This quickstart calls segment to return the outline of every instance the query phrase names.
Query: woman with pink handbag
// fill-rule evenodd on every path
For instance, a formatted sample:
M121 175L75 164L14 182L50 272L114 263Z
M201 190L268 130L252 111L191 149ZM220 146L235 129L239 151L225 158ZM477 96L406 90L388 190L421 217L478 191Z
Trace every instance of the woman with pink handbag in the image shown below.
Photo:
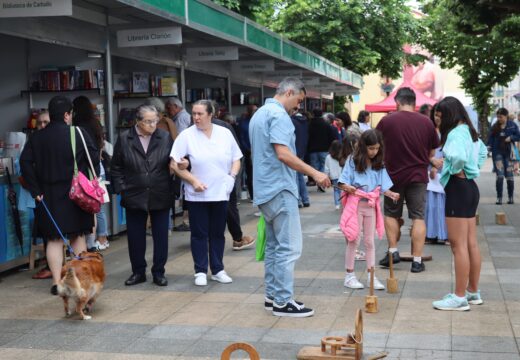
M75 162L71 142L70 126L73 115L73 107L71 102L67 97L57 96L51 99L48 106L50 118L50 123L43 129L33 134L25 146L20 159L21 169L31 195L38 201L44 199L52 214L61 230L70 241L76 254L86 250L85 235L91 233L94 223L94 216L83 210L69 198L69 194L76 164L79 171L85 174L89 173L89 166L87 155L91 157L95 172L99 173L99 155L93 142L89 135L83 130L84 145L82 140L76 142L75 150ZM48 239L46 254L53 277L53 285L50 290L53 295L57 294L56 285L60 279L63 257L63 243L56 228L42 207L37 206L35 213L38 234ZM78 140L80 135L76 129Z

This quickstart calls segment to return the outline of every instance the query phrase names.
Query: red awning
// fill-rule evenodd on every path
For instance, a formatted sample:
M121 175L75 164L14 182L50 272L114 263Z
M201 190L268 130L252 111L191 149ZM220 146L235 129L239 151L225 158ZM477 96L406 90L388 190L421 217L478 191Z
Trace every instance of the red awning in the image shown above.
M405 87L409 87L415 92L416 96L416 110L418 110L422 105L426 104L435 105L436 101L426 96L421 92L415 89L412 84L408 81L404 81L400 86L395 89L389 96L382 101L374 104L369 104L365 105L365 110L369 112L389 112L396 111L395 95L400 88Z

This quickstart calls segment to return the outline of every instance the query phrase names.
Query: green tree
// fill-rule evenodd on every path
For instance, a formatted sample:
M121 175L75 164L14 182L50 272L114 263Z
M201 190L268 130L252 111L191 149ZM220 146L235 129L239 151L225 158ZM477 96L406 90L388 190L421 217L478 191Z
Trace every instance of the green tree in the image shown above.
M414 43L420 29L405 0L296 0L279 4L279 9L270 27L275 31L327 58L361 75L378 72L383 76L400 77L404 60L415 61L419 58L406 59L403 50L403 44Z
M255 21L263 25L267 26L271 21L279 2L278 0L251 0L247 1L235 0L213 0L217 4L223 6L242 15Z
M383 76L400 77L404 61L413 62L420 60L421 56L406 57L402 50L404 43L414 43L420 29L406 4L406 0L298 0L294 1L280 0L255 0L251 1L231 0L215 0L215 2L254 20L285 36L289 39L361 75L378 72Z
M470 12L464 0L434 0L428 2L424 8L428 15L423 21L426 29L421 39L422 44L435 55L439 56L442 68L455 68L462 79L462 86L466 92L470 94L479 116L479 127L483 138L487 138L489 127L488 117L491 111L490 101L492 96L492 90L495 84L505 85L514 78L520 68L520 42L516 40L518 34L512 34L508 36L510 28L520 20L511 10L507 16L502 16L499 21L493 18L499 16L495 13L491 13L482 21L483 14L476 5Z

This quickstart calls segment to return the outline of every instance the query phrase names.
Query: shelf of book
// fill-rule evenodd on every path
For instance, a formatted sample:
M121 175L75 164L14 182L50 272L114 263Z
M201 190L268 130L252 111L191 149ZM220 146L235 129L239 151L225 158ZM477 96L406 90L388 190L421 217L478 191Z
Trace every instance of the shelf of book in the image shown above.
M94 91L98 92L101 96L101 90L105 90L104 89L96 88L88 88L86 89L77 89L57 90L47 90L43 89L39 90L23 90L19 93L22 97L25 95L35 93L56 93L69 92L67 93L73 92L77 92Z
M162 98L168 98L173 96L163 96L153 95L149 93L134 93L136 94L128 93L114 93L114 99L137 99L153 97Z

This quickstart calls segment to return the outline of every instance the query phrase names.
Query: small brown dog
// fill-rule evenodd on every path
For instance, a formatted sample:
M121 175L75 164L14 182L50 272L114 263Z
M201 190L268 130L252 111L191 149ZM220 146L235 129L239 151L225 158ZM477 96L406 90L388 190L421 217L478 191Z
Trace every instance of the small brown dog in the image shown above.
M97 297L103 288L105 276L103 256L99 253L85 251L79 254L79 259L74 259L64 265L61 272L61 280L57 287L58 293L63 299L65 312L66 316L70 316L72 312L69 308L69 299L75 300L76 305L76 312L80 315L82 320L92 319L90 315L85 315L84 311L91 312Z

